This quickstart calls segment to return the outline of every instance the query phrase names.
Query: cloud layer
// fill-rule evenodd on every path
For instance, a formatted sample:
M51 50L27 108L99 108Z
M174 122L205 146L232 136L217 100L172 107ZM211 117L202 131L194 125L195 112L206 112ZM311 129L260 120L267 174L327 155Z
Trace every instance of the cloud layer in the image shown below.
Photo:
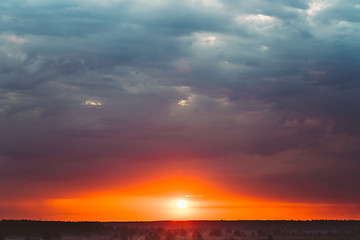
M5 0L0 3L0 189L5 200L23 197L65 197L83 189L100 187L107 183L112 186L115 180L120 187L142 175L156 176L163 172L181 169L190 175L201 173L213 181L239 195L259 196L270 199L301 202L356 203L360 201L360 174L360 124L359 78L360 74L360 2L335 0L291 1L234 1L230 0L142 1L113 0L85 1Z

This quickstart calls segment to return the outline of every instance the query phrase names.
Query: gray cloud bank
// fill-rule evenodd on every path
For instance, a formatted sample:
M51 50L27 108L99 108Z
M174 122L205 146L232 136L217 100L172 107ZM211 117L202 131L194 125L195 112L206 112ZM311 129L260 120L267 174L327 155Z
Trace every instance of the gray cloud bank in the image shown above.
M347 203L357 203L360 199L360 160L360 103L359 99L360 53L360 1L315 0L311 1L233 1L229 0L143 1L85 1L5 0L0 4L0 189L10 198L19 194L12 188L27 185L28 194L50 188L49 183L62 187L91 184L104 178L125 181L129 175L149 171L157 172L158 167L166 165L183 166L194 164L208 173L209 178L216 179L236 192L297 201Z

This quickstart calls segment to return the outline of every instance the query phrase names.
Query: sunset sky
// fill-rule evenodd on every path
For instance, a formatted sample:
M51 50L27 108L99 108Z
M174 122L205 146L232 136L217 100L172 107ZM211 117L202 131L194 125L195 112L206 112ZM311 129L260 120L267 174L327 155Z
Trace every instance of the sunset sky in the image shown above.
M207 219L360 219L360 0L151 0L0 0L0 219L15 219L125 221ZM184 210L177 208L176 203L181 198L189 204Z

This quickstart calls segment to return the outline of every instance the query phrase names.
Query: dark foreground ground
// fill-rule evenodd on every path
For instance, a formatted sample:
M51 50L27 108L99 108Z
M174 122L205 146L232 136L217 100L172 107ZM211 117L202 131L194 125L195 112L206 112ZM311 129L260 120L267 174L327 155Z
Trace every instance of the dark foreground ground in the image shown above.
M130 222L126 223L114 222L103 223L99 222L59 222L37 221L21 220L17 221L13 220L2 220L0 223L0 240L288 240L360 240L360 221L254 221L184 221L180 222L174 221L148 222Z

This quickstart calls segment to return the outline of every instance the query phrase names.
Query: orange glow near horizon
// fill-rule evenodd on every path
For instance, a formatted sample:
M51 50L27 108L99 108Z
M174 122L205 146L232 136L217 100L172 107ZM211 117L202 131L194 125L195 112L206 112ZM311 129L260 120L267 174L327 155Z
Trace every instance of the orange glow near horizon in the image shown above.
M41 207L35 207L43 210L43 214L38 215L41 219L46 220L83 221L146 221L169 220L268 220L280 219L285 220L337 219L347 217L354 220L354 210L359 206L348 206L325 204L315 204L272 202L259 199L240 197L213 188L201 182L192 179L178 178L165 178L152 181L145 184L141 184L120 190L116 190L105 192L98 192L66 199L51 199L43 201ZM188 205L182 209L177 207L177 203L179 199L184 199ZM21 218L27 217L21 214Z

